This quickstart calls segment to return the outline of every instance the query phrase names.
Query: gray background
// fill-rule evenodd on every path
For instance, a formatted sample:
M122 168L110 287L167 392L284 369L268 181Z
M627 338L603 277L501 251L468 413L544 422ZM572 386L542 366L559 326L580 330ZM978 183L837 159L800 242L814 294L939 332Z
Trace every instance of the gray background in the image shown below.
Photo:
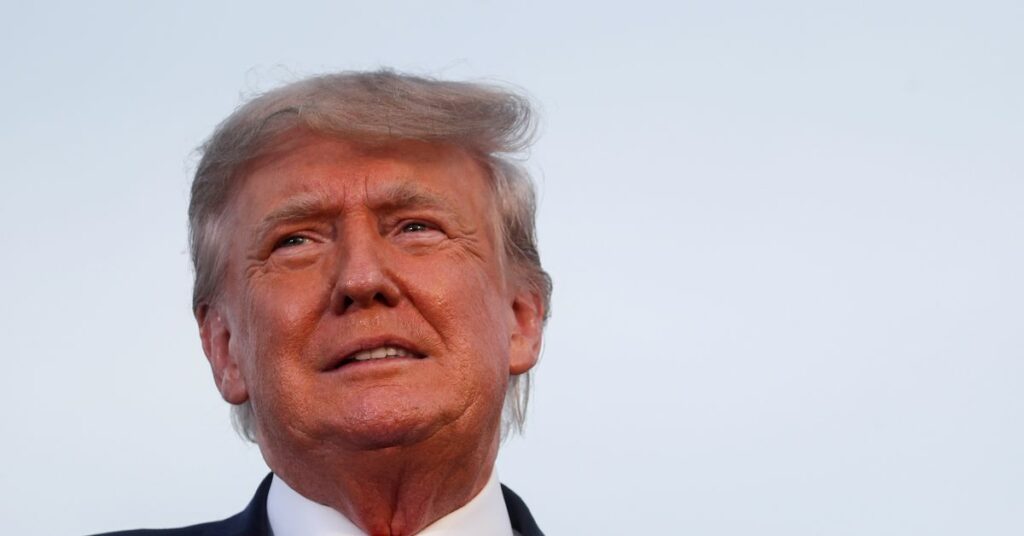
M47 535L181 524L223 517L242 508L266 470L256 448L237 440L211 380L191 316L184 216L195 148L245 96L309 73L382 66L459 79L506 80L527 89L541 107L545 122L531 161L541 190L540 231L544 260L555 281L554 305L526 436L507 443L498 462L501 478L524 496L549 534L854 535L1024 534L1024 394L1023 284L1024 4L1018 1L701 2L144 2L5 2L0 13L0 122L3 372L0 378L0 509L4 534Z

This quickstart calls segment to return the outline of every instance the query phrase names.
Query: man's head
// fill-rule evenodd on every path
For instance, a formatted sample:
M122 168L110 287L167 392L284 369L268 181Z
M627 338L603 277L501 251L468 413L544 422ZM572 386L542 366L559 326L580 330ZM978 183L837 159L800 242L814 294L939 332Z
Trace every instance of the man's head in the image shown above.
M496 420L506 388L506 420L515 427L522 423L529 369L536 361L551 285L539 262L535 240L533 190L527 174L511 157L528 146L532 123L526 100L501 89L376 72L329 75L298 82L251 100L220 125L207 144L194 181L190 211L192 249L196 272L194 306L208 358L223 396L236 407L236 418L247 437L263 439L282 433L319 440L334 432L370 447L411 440L459 420L478 427Z

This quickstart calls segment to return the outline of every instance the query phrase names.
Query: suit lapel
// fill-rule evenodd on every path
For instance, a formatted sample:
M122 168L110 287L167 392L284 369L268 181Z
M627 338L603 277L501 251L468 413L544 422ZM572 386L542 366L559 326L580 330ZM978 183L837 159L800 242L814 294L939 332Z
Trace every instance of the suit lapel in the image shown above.
M545 536L536 523L524 501L517 494L502 484L501 488L503 496L509 515L512 527L515 534L521 536Z
M271 472L260 484L252 500L242 512L224 521L217 534L222 534L226 536L272 536L266 506L267 498L273 474Z

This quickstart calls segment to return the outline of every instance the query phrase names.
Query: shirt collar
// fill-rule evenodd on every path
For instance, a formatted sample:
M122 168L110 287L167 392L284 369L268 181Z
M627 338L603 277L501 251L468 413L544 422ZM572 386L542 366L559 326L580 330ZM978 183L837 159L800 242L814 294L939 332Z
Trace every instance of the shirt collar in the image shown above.
M276 475L272 479L267 499L267 512L274 536L366 536L363 532L340 512L302 496ZM465 505L439 519L421 531L417 536L512 536L512 530L496 471L492 471L491 475L483 489Z

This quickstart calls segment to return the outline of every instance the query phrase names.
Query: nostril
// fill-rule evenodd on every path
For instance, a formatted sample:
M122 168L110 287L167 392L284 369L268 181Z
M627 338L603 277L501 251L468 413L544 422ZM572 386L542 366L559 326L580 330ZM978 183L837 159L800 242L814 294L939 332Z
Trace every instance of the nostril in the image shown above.
M373 273L361 274L365 277L352 277L340 280L332 291L330 308L338 314L345 314L357 310L369 307L392 307L398 304L401 298L401 290L388 274L378 271Z
M344 312L348 311L357 306L366 306L375 303L381 305L389 306L393 305L393 300L388 297L384 292L376 292L370 296L370 300L357 299L351 295L345 295L342 300L340 311Z

